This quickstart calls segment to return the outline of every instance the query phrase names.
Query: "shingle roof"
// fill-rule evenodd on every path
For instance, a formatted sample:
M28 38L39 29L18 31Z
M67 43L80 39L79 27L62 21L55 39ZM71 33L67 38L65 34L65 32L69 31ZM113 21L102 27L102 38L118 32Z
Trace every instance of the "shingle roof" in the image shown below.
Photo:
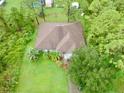
M81 23L44 23L39 26L39 30L37 38L35 47L38 49L42 49L45 50L43 49L52 50L56 50L62 52L68 53L73 51L76 48L78 48L84 45L85 43L85 41L83 37L83 30L81 25L79 24Z

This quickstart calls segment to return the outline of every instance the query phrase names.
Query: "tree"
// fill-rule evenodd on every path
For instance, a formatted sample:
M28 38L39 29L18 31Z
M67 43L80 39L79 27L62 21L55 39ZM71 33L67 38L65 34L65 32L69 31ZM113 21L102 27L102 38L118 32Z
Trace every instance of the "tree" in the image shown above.
M4 15L5 15L4 9L2 8L0 8L0 27L1 31L2 29L6 31L9 31L10 29L8 24Z
M90 13L86 13L83 18L83 20L78 16L77 16L83 24L85 30L84 30L87 35L86 40L87 38L87 46L91 48L91 49L88 54L81 51L85 51L82 49L83 50L80 49L76 52L74 54L72 58L72 62L69 73L70 73L72 78L76 83L80 87L84 88L85 92L88 93L102 93L103 91L102 89L105 89L107 87L101 88L98 92L97 90L101 85L98 84L96 83L100 79L96 79L96 81L94 81L93 76L91 75L89 76L92 76L92 77L91 81L90 79L87 80L89 84L88 85L88 86L85 85L84 82L87 77L85 78L80 75L86 71L86 73L83 75L86 76L88 72L91 74L90 72L89 68L87 71L85 70L88 68L88 63L91 67L94 66L97 62L101 64L100 66L103 67L103 69L108 69L108 72L112 70L109 69L116 69L112 71L116 74L112 74L114 75L114 79L113 77L109 77L108 80L112 81L111 80L113 78L114 82L116 80L116 85L113 81L112 82L116 87L114 91L116 91L117 88L118 92L116 93L120 93L124 90L119 90L120 89L122 88L123 84L119 85L117 85L117 83L121 82L120 79L121 81L124 77L124 32L124 21L123 4L122 0L92 0L89 4L88 10L86 9ZM98 57L91 58L90 53L92 52L92 48L96 50L94 51L97 51L99 59ZM87 60L87 57L90 59L95 59L93 58L100 60L98 61L95 60L93 64L91 65L90 65L93 60ZM99 85L98 88L94 88L96 85ZM88 87L90 88L85 90L85 87ZM95 84L97 84L92 86L92 82ZM104 63L106 63L106 67L104 68L105 65ZM96 54L92 53L92 56ZM97 64L95 68L97 68L98 65ZM79 3L83 5L80 6L83 6L84 5L81 3ZM102 73L102 72L100 73L105 74L104 72ZM102 83L102 80L99 82ZM113 87L111 84L110 87ZM93 91L92 87L93 88L95 89ZM88 0L87 0L88 2L90 1ZM85 64L85 66L82 65ZM84 54L87 54L87 56L86 55ZM84 63L86 62L87 64ZM121 78L120 76L121 74Z
M31 16L26 14L26 16L25 17L25 13L22 8L22 10L17 10L16 8L12 8L12 9L8 15L3 12L0 11L0 50L1 48L0 55L0 92L3 93L13 93L18 83L18 80L19 72L23 58L25 49L27 45L30 41L32 38L32 34L34 33L35 27L34 22Z
M124 2L121 0L114 0L114 3L116 7L117 11L124 13Z
M95 48L99 51L100 55L104 54L109 53L109 54L112 59L110 60L114 60L111 62L115 62L116 66L120 63L119 60L124 60L121 57L123 53L123 49L124 45L123 46L124 36L123 31L122 20L121 16L118 11L114 10L109 9L111 10L105 11L98 16L99 17L94 18L93 22L90 29L92 30L89 33L88 40L88 44L93 47L97 47Z
M112 80L115 78L113 77L117 71L117 69L115 69L112 65L111 67L108 61L107 62L108 58L104 56L103 58L99 57L99 56L98 52L94 49L93 48L83 47L84 48L77 49L73 54L69 68L69 73L71 80L73 80L74 83L77 84L83 93L104 93L108 92L110 87L109 86L113 87L112 86Z

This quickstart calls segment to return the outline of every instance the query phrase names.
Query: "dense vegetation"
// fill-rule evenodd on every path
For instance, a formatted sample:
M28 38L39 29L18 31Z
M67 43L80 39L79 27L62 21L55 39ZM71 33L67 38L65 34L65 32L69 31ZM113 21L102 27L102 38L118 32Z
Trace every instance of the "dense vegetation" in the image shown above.
M110 91L110 90L115 92L113 93L123 93L124 90L122 88L123 84L121 83L124 77L124 27L124 4L123 0L76 0L80 2L80 8L78 11L77 9L78 16L76 13L72 16L76 18L70 19L75 21L79 21L84 24L85 33L86 37L86 43L89 48L86 48L86 50L82 49L82 48L74 52L74 54L72 58L72 62L69 71L73 81L85 92L83 93L105 93ZM81 17L81 12L85 13L83 17ZM83 2L87 4L85 4L81 3ZM112 71L114 73L111 73L111 69ZM82 11L80 12L79 12L80 9ZM94 54L94 50L96 51ZM99 72L102 71L103 69L103 72Z
M86 48L81 48L75 51L71 61L72 61L72 62L69 68L69 73L71 76L74 83L78 84L80 89L83 90L84 93L105 93L106 91L107 89L107 91L111 89L112 81L115 77L115 72L117 69L110 65L108 61L108 58L106 56L102 57L99 57L98 53L95 49L84 47Z
M26 48L26 47L31 40L35 38L32 36L36 28L34 27L40 23L38 22L42 22L42 11L43 11L40 3L38 2L40 1L33 0L29 1L25 0L21 0L13 1L15 0L11 0L6 2L5 6L1 7L0 8L0 50L1 48L0 55L0 93L14 93L15 90L18 84L18 81L20 73L21 66L24 60L24 55ZM52 21L56 21L54 20L60 21L60 17L58 16L62 16L62 20L61 18L62 21L66 20L66 16L64 14L62 15L61 12L64 12L62 8L55 8L47 9L46 7L45 11L47 19L47 20ZM34 57L39 56L39 52L38 54L37 51L33 50L31 50L29 54L29 57L35 59ZM52 60L56 60L57 57L56 52L55 54L51 54L49 55ZM32 3L35 2L35 6L33 8ZM12 6L17 7L17 10L16 8L12 8ZM55 14L58 13L60 14Z
M27 14L22 10L24 9L18 10L16 8L12 8L10 13L8 14L6 14L2 8L0 11L0 50L1 48L0 55L0 93L10 93L15 90L15 88L18 83L18 77L20 69L21 64L23 61L23 57L26 46L31 39L31 37L35 29L33 18L28 14Z
M68 21L71 22L80 21L83 25L85 31L86 39L86 43L87 47L75 50L74 54L72 57L70 67L68 71L70 76L72 80L79 88L84 93L107 93L111 92L116 93L123 93L124 89L123 90L124 84L124 4L123 0L77 0L80 4L79 10L71 7L71 3L75 0L55 0L54 8L49 9L49 12L45 7L45 15L47 18L47 20L53 21L57 18L56 22L66 20L68 15ZM35 21L39 23L39 16L42 12L42 7L39 7L39 5L35 8L32 7L32 2L36 0L30 0L32 1L27 1L22 4L20 9L12 8L10 12L6 12L6 11L0 8L0 50L1 48L0 55L0 93L14 93L16 87L18 83L18 77L20 72L20 68L23 61L25 51L27 44L31 41L33 32L35 31ZM38 50L32 49L29 54L30 59L34 61L34 59L38 59L41 55ZM52 52L46 55L52 60L57 61L60 54ZM60 13L58 14L55 13Z

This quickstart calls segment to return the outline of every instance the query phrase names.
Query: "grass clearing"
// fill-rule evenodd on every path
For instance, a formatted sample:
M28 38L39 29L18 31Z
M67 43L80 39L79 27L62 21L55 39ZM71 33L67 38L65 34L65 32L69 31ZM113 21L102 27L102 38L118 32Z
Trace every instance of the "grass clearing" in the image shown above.
M45 58L41 58L37 63L32 63L27 60L29 59L25 59L22 66L21 72L19 85L18 85L16 93L68 93L68 87L66 73L54 63Z
M45 11L46 17L46 21L51 22L67 22L67 18L66 14L64 10L64 8L47 8Z

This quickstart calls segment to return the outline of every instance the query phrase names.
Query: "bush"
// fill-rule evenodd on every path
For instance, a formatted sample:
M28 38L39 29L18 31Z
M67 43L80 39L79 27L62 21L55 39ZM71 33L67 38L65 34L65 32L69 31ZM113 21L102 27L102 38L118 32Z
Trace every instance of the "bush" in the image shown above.
M50 60L55 62L60 59L60 53L55 51L56 52L52 51L51 53L51 51L47 53L47 55Z
M29 56L30 61L36 61L41 57L39 56L43 56L43 51L39 50L35 48L30 48L28 54L28 58Z
M115 72L116 74L117 69L116 69L111 65L109 64L108 59L109 58L105 57L100 58L98 54L94 49L90 48L79 48L81 49L77 49L74 53L72 57L69 69L69 71L68 71L71 78L73 82L77 84L83 92L84 93L105 93L105 91L108 91L112 85L112 81L114 78Z
M14 93L15 89L16 85L17 87L19 75L21 64L23 60L24 52L25 54L25 49L27 45L31 40L32 39L31 37L34 32L35 27L34 24L32 17L30 15L26 16L25 17L25 13L16 9L17 8L12 8L12 11L7 15L0 11L0 50L1 48L0 55L0 93Z
M108 54L111 59L110 60L111 63L115 65L115 67L119 68L120 69L124 70L124 62L123 64L124 59L123 55L124 51L124 35L123 31L124 25L122 16L120 15L118 11L110 9L107 10L103 12L93 19L91 24L90 31L88 33L87 42L88 40L88 45L91 47L95 47L97 51L98 51L100 55L104 55ZM121 68L120 66L121 64Z

